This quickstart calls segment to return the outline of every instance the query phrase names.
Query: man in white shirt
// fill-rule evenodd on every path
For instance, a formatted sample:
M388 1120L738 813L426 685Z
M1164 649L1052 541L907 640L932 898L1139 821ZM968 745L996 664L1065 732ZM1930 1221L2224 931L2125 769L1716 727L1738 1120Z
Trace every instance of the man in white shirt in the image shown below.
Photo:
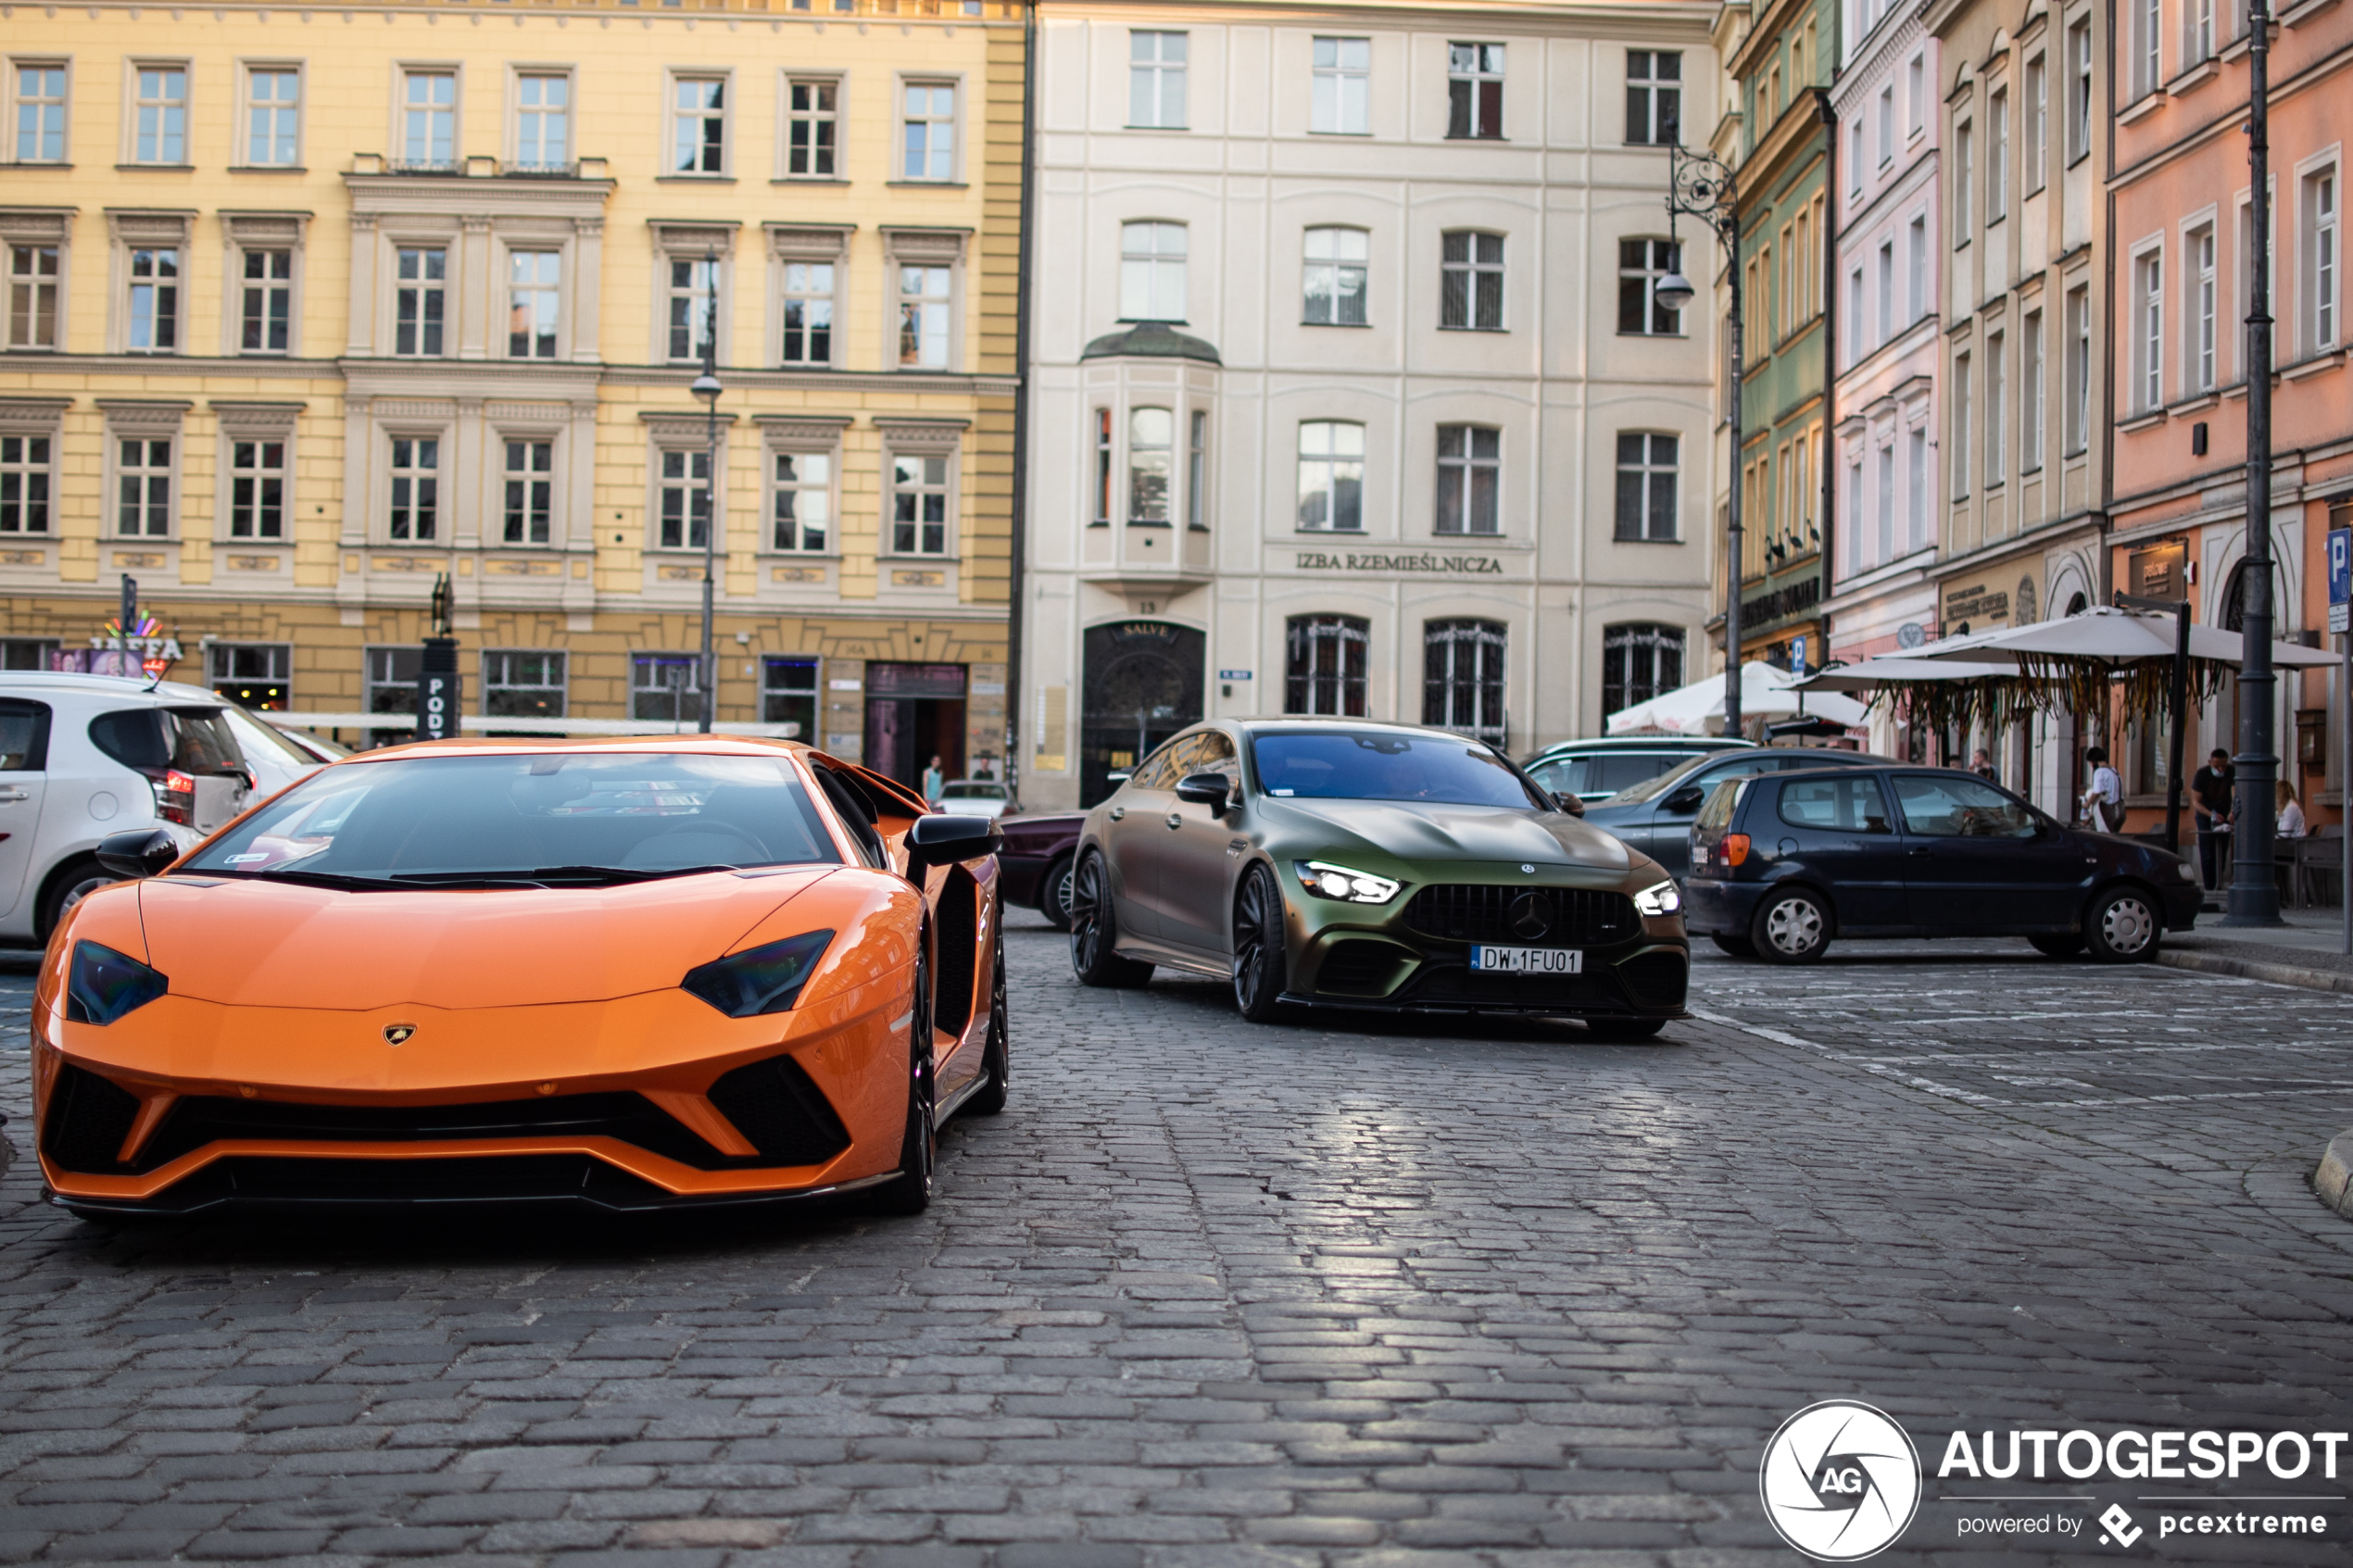
M2103 747L2093 746L2084 751L2084 761L2093 767L2091 782L2082 797L2083 813L2090 826L2096 831L2113 833L2120 831L2123 821L2121 777L2108 763L2108 755Z

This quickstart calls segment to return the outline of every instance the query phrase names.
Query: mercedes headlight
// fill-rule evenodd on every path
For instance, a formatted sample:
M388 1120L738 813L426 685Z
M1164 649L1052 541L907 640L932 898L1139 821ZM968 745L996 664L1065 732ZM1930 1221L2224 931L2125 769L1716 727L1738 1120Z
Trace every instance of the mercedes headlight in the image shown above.
M1295 862L1295 872L1305 890L1317 896L1340 901L1370 905L1385 904L1395 897L1403 884L1340 865L1318 861Z
M68 1021L105 1026L168 993L168 977L143 962L94 941L82 940L76 942L68 981L67 1015Z
M1674 915L1680 911L1682 902L1679 887L1672 880L1667 879L1634 895L1634 902L1639 913L1646 917L1661 917Z
M790 1010L834 935L831 930L823 930L764 945L693 969L681 980L680 986L732 1018L746 1018Z
M2200 873L2196 866L2187 859L2177 859L2175 863L2177 872L2183 880L2189 882L2199 882Z

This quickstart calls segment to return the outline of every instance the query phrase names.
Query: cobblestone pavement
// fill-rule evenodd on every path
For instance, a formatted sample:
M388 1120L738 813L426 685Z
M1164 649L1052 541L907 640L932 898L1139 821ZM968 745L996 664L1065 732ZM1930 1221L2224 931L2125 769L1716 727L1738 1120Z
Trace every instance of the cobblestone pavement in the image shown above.
M1573 1026L1241 1025L1216 985L1164 978L1141 993L1076 987L1057 937L1033 927L1011 938L1018 1030L1013 1107L946 1140L944 1199L912 1222L818 1216L631 1224L482 1219L397 1228L218 1223L108 1234L37 1205L26 1139L22 979L6 981L0 1098L20 1155L0 1187L0 1560L458 1561L678 1568L925 1563L1024 1568L1295 1564L1789 1564L1757 1502L1757 1456L1777 1424L1817 1398L1868 1399L1907 1425L1932 1468L1953 1428L2345 1428L2353 1424L2353 1228L2318 1205L2304 1178L2327 1136L2353 1123L2353 998L2196 974L2045 962L2019 945L1855 945L1812 972L1703 961L1692 1021L1643 1046L1600 1045ZM2158 1538L2150 1482L2014 1487L2077 1522L2122 1500L2149 1530L2131 1554L2189 1562L2345 1562L2353 1506L2331 1501L2322 1540ZM1894 1561L2075 1562L2126 1554L2091 1541L2010 1546L1959 1535L1969 1485L1934 1481ZM2342 1498L2347 1484L2257 1485L2229 1489Z

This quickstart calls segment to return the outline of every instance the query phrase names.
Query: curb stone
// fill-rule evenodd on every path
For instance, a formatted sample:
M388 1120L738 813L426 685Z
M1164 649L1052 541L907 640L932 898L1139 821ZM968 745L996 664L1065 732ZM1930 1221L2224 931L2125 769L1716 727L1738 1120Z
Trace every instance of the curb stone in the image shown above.
M2313 1178L2314 1187L2322 1200L2341 1215L2353 1220L2353 1130L2334 1138L2327 1148Z
M2202 952L2160 949L2157 961L2160 966L2290 985L2341 994L2353 994L2353 974L2279 963L2252 960Z

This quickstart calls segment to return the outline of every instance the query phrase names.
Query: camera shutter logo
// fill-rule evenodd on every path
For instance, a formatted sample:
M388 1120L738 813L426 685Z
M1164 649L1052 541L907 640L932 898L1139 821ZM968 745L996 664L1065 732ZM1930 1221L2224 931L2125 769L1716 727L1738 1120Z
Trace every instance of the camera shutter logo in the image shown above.
M1787 1543L1806 1556L1823 1562L1855 1562L1876 1554L1898 1540L1916 1514L1922 1488L1919 1459L1906 1433L1884 1412L1858 1401L1833 1399L1811 1405L1785 1421L1768 1444L1760 1470L1760 1492L1768 1521Z

